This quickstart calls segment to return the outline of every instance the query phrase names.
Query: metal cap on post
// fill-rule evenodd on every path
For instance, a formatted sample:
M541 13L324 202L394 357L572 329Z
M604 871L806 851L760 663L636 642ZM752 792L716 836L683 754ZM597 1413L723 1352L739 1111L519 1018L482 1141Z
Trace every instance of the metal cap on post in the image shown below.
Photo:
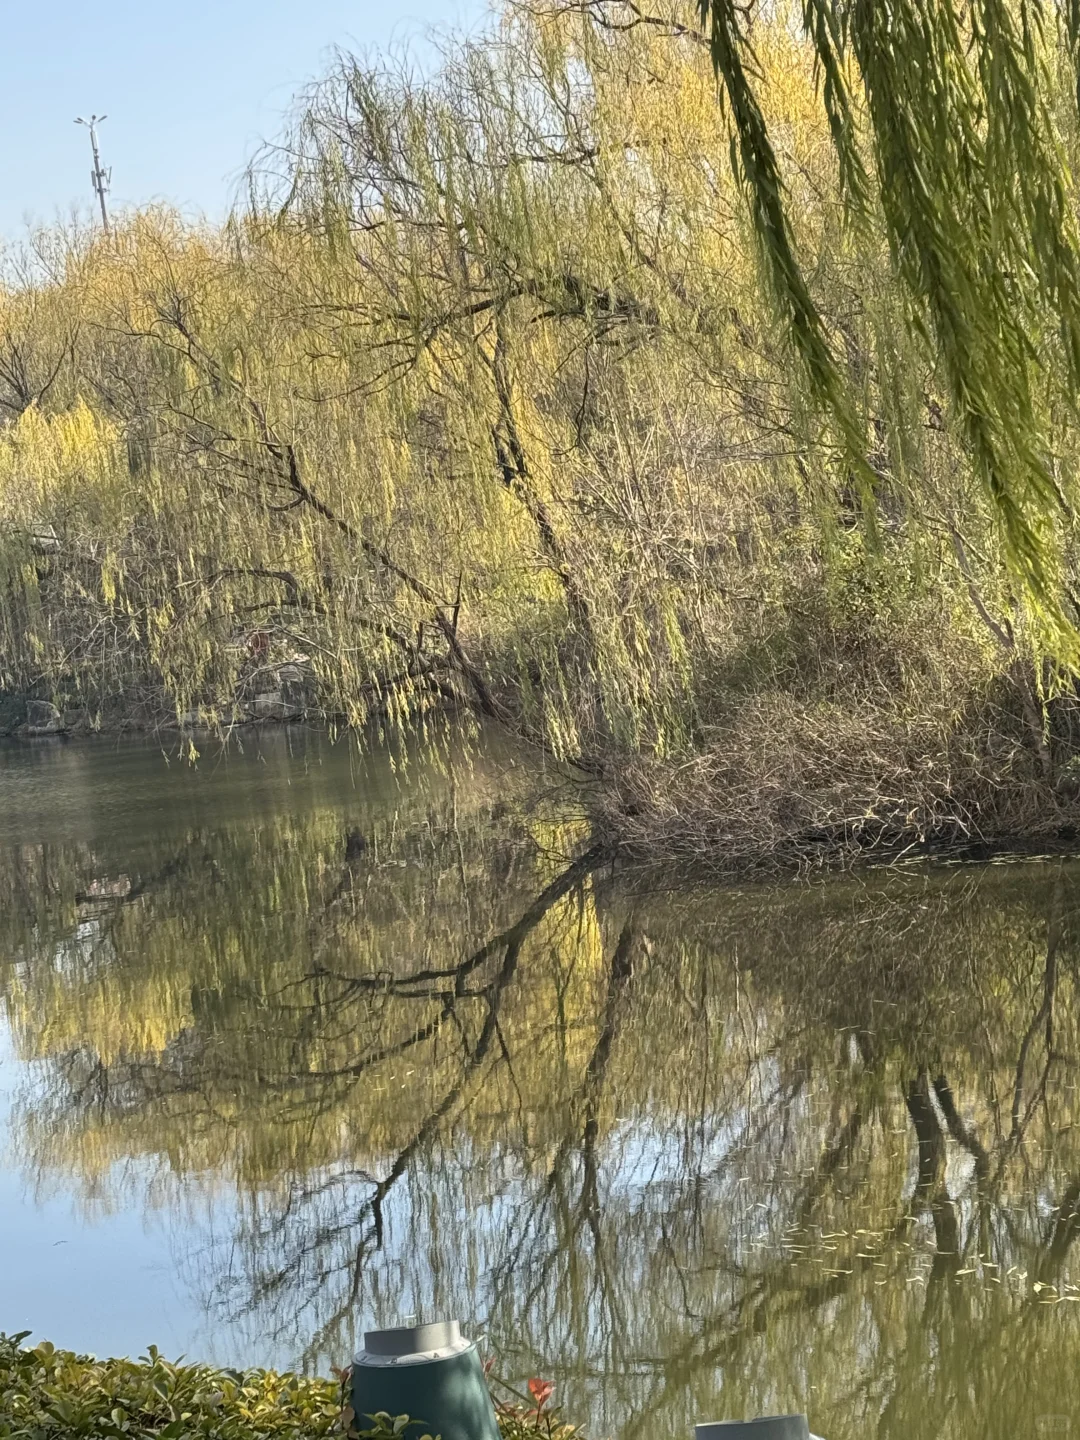
M410 1440L427 1433L445 1440L501 1440L496 1414L475 1344L461 1335L457 1320L366 1332L364 1348L355 1356L351 1375L352 1403L358 1429L366 1428L365 1417L385 1412L391 1416L408 1415L413 1422L403 1433Z
M432 1352L459 1348L462 1344L459 1321L446 1321L377 1331L365 1332L365 1348L363 1353L370 1364L370 1357L419 1357Z
M807 1418L804 1414L763 1417L742 1421L725 1421L700 1424L695 1426L695 1440L816 1440L810 1433Z

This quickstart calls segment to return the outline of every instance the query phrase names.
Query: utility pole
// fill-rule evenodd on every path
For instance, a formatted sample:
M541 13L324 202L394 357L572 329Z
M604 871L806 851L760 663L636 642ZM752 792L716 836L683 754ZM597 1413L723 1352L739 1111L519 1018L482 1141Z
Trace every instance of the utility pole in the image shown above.
M106 236L111 232L106 200L106 196L111 180L111 168L107 171L102 168L97 137L97 126L107 119L106 115L91 115L89 121L79 116L74 123L85 126L89 130L93 157L93 167L91 173L92 184L98 199L103 227Z

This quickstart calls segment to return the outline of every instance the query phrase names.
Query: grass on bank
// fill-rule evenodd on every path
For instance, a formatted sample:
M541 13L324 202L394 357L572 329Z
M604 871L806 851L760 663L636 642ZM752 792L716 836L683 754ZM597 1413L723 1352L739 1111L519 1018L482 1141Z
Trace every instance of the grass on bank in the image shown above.
M26 1333L0 1337L0 1440L104 1440L104 1436L133 1440L314 1440L318 1437L350 1435L368 1440L397 1440L406 1426L406 1417L377 1416L368 1428L357 1429L350 1410L343 1407L343 1381L264 1370L219 1370L205 1365L170 1363L153 1346L141 1360L96 1358L58 1349L45 1340L32 1348L23 1347ZM569 1440L579 1432L547 1407L551 1387L529 1385L538 1405L496 1403L503 1440Z

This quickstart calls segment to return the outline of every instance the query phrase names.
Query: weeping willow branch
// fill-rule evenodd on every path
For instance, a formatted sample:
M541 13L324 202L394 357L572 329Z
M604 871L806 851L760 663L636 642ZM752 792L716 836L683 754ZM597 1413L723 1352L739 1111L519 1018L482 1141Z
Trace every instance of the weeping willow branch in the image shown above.
M1054 474L1051 437L1038 391L1050 385L1074 405L1080 374L1080 264L1064 149L1050 101L1053 30L1062 18L1074 60L1078 36L1077 6L1056 7L1042 0L980 0L964 9L932 0L804 0L802 22L819 66L820 90L845 192L856 221L879 205L908 301L908 322L939 360L961 428L1004 534L1011 565L1060 645L1074 651L1072 627L1061 606L1055 582L1054 521L1066 504ZM745 186L774 295L815 397L831 411L858 462L863 446L826 332L798 260L780 163L758 99L753 41L756 8L726 0L700 0L714 67L731 114L734 164ZM865 160L860 130L866 131L873 175Z

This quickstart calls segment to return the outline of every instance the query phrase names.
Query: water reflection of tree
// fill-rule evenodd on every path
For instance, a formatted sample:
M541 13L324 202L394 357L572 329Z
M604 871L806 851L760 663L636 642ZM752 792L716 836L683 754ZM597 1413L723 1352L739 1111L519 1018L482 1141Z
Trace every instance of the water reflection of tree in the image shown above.
M314 823L266 839L202 837L175 871L110 915L108 947L90 964L57 961L58 948L27 943L11 997L24 1047L48 1058L48 1080L22 1110L25 1155L40 1167L74 1165L98 1179L111 1156L167 1155L175 1184L212 1166L244 1197L224 1287L218 1251L203 1256L202 1278L230 1314L306 1343L309 1359L344 1353L356 1315L452 1310L485 1324L511 1370L545 1366L604 1434L676 1434L707 1413L805 1406L829 1436L1031 1435L1035 1415L1077 1407L1074 1241L1080 1231L1080 1117L1077 1113L1076 913L1080 880L1071 867L997 869L741 894L651 891L594 868L595 856L557 866L522 844L495 848L476 830L430 827L381 857ZM104 1022L103 992L147 1013L159 989L158 1011L183 1023L152 1047ZM192 879L209 854L237 901L199 905Z

